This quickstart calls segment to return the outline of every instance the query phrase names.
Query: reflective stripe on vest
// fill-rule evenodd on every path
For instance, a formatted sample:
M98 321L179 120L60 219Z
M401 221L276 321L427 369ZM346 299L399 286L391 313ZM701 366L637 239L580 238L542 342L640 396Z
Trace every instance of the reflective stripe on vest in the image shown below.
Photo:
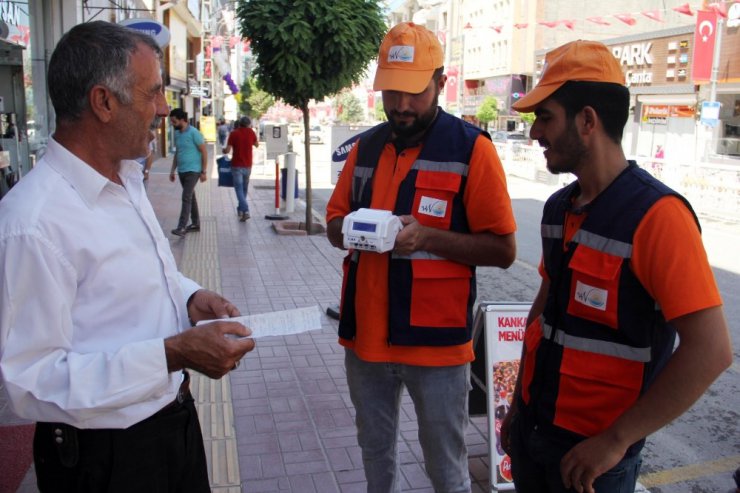
M421 160L419 159L414 162L411 169L435 172L443 172L456 174L464 176L468 176L469 165L465 163L453 162L439 162L427 160Z
M651 361L651 353L650 348L637 348L617 343L586 338L569 335L560 330L556 330L554 336L552 333L553 329L551 325L545 323L544 319L541 315L540 319L543 335L543 337L565 348L609 356L637 362L645 363Z
M631 258L632 250L632 245L628 243L613 239L608 238L597 234L579 229L574 236L572 241L589 247L595 250L622 258Z
M623 258L631 258L632 250L632 245L628 243L613 239L608 238L582 229L578 229L571 241L587 246L595 250ZM557 225L541 224L541 237L548 239L563 239L563 226Z

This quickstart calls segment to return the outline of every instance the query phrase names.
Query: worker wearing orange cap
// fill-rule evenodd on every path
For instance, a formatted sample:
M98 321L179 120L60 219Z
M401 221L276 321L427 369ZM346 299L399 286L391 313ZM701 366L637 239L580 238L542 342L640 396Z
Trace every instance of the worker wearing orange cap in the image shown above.
M471 491L465 442L470 384L470 363L474 358L471 339L473 303L476 297L475 265L508 267L515 258L514 221L503 169L489 135L438 108L438 97L447 80L443 70L443 50L435 35L425 28L405 21L390 30L381 45L374 88L381 91L388 121L365 132L351 152L327 207L327 235L334 246L343 248L342 218L362 207L392 211L404 225L395 240L393 251L384 253L350 250L346 259L339 327L340 344L346 348L345 359L350 395L356 410L356 421L369 492L395 492L400 490L398 440L402 388L408 389L418 418L420 441L427 471L436 492L454 493Z
M543 253L540 269L542 283L529 315L514 402L501 428L502 445L511 457L512 473L518 493L588 492L613 493L634 490L641 463L640 453L645 437L685 412L732 361L731 344L719 294L701 239L698 221L688 201L625 158L621 145L623 130L628 118L630 98L619 63L604 44L588 41L574 41L548 52L539 84L512 107L517 111L536 113L529 135L543 147L548 169L553 173L573 173L577 180L552 195L544 206L541 228ZM673 353L676 331L681 339L677 350Z

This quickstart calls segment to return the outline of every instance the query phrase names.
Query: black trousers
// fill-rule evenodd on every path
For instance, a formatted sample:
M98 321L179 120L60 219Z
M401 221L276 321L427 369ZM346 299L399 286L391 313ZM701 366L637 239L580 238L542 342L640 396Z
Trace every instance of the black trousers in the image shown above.
M192 396L188 393L183 403L172 404L151 417L126 429L81 429L57 423L37 423L34 439L34 460L38 487L41 492L76 492L85 493L102 492L201 493L210 492L206 460L201 430Z
M200 177L200 173L196 172L185 172L178 174L180 182L182 186L182 199L181 210L178 222L178 229L182 229L187 226L189 217L192 224L196 225L200 225L199 214L199 210L195 193L195 188L199 181Z

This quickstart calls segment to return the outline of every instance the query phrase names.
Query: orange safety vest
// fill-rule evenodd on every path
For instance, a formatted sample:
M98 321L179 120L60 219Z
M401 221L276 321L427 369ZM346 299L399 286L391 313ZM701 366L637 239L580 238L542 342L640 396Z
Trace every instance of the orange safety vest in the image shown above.
M383 255L391 255L389 266L389 344L402 345L444 346L464 344L472 338L472 309L476 296L475 268L421 251L404 257L389 252ZM483 131L457 118L452 117L440 109L437 117L425 136L419 156L400 186L393 213L397 215L411 214L423 225L460 232L470 233L462 201L470 159L475 141ZM353 211L370 205L372 196L372 178L381 154L390 135L390 126L385 122L360 136L353 178L351 207ZM340 338L352 340L356 333L355 306L359 301L355 296L358 266L365 254L359 251L350 251L345 260L339 331Z
M555 194L546 202L541 226L544 266L551 282L543 315L527 329L521 397L525 412L537 425L550 426L584 437L593 436L605 430L639 398L666 363L674 347L675 331L665 320L659 307L630 269L633 236L641 220L653 204L665 195L679 195L631 162L627 169L587 207L587 215L580 229L563 249L563 237L565 216L579 191L577 181Z

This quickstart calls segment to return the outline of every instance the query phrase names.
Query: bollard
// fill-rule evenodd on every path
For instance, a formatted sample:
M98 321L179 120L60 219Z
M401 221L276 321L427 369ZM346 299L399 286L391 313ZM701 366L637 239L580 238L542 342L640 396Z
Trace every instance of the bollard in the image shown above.
M276 157L275 162L275 214L271 215L265 215L265 219L270 220L282 220L287 219L287 216L281 215L280 212L280 182L279 184L280 176L279 161Z
M287 172L286 174L285 213L293 213L295 209L295 175L296 171L295 169L296 153L291 152L284 154L284 162Z

